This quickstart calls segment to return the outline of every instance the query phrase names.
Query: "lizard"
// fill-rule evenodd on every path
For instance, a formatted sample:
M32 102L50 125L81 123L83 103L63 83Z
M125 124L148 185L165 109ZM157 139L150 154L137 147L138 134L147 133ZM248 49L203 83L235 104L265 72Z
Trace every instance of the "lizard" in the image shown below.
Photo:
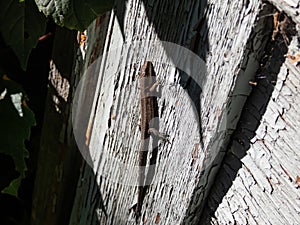
M137 203L133 206L137 220L140 215L140 213L146 190L148 185L151 181L154 175L154 171L149 171L146 178L145 171L148 156L148 152L150 137L151 136L153 140L152 145L153 147L152 156L150 160L150 166L156 163L157 154L158 150L158 139L167 140L167 135L163 134L159 132L158 111L157 95L156 88L159 84L157 80L152 62L146 61L141 68L139 76L140 86L140 96L141 118L141 123L140 127L141 131L141 142L138 160L139 171L138 178L138 186Z

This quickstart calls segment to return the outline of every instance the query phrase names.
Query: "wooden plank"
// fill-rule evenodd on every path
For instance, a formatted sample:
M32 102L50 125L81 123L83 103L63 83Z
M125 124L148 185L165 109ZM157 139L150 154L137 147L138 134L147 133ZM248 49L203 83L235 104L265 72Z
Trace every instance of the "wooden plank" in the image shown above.
M105 37L96 32L98 23L94 22L88 30L88 59L95 46L101 46L98 51L103 57L96 60L98 78L96 91L92 100L92 110L87 112L92 125L88 143L91 159L90 163L95 179L90 179L91 173L82 172L82 179L97 181L107 216L99 210L100 223L113 224L134 224L135 220L129 210L137 191L135 186L137 171L136 167L140 142L140 132L138 126L140 115L137 75L140 67L147 58L154 60L154 69L162 84L162 96L158 99L161 131L169 134L171 144L160 144L157 167L154 183L150 185L142 207L142 220L138 223L153 224L159 220L161 224L197 224L203 210L209 212L205 206L205 201L224 156L232 134L235 129L245 102L252 89L249 83L255 76L266 41L265 24L273 21L273 12L267 10L265 15L259 13L263 4L261 1L191 1L187 2L177 1L142 1L133 0L125 2L127 11L123 11L123 5L117 5L116 14L112 13L110 19L100 26L107 32ZM203 70L193 75L193 81L183 73L178 71L170 62L176 62L177 55L168 47L154 49L145 41L162 40L179 44L183 46L191 46L191 50L201 57L205 63ZM95 205L89 188L77 194L76 202L87 200L84 205L76 205L72 215L78 218L69 224L86 224L96 220ZM246 221L260 221L261 217L254 219L255 209L259 212L260 206L256 203L257 199L252 198L249 202L249 208L253 204L253 214L234 217L234 209L238 209L239 201L231 202L217 210L218 218L215 223L225 224L230 220L242 224ZM134 41L143 41L137 52L128 52L121 48L124 40L131 48ZM250 187L253 181L246 176L240 183ZM186 67L192 71L194 65L187 60ZM273 213L266 220L277 218L280 214ZM264 204L270 204L266 195L262 195ZM253 33L256 21L262 22ZM202 26L192 30L199 20ZM86 59L85 68L89 70L90 63ZM250 170L255 169L254 164L250 164ZM237 189L241 187L241 192L246 189L240 185ZM200 42L192 44L192 39ZM248 206L248 201L244 202L243 206ZM85 215L80 220L77 215ZM259 16L266 18L260 20ZM210 216L204 217L209 220Z

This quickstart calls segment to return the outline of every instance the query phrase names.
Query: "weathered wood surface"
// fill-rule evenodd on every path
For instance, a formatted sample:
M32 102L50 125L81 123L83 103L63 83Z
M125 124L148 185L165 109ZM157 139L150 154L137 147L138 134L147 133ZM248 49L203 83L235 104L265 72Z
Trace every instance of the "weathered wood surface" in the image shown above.
M297 224L300 211L298 174L299 168L297 161L300 153L298 150L300 134L299 130L298 110L299 95L297 89L299 82L299 34L291 30L286 30L292 40L286 52L282 49L287 47L282 39L275 44L282 47L279 53L274 50L270 64L269 75L274 71L278 71L269 77L259 79L248 99L238 125L229 146L227 155L224 159L216 180L206 205L206 209L202 215L201 224L230 224L234 223L245 224ZM287 4L281 4L276 3L280 10L284 8L287 15L297 24L290 25L299 30L299 15L294 15L295 7L290 12Z
M237 149L231 150L232 138L245 102L253 89L248 81L254 80L266 45L272 36L274 8L270 6L263 7L262 1L191 1L184 3L177 1L131 1L126 2L126 11L121 8L122 4L117 4L116 13L107 14L105 19L98 19L88 29L88 47L84 68L91 75L83 80L87 85L80 93L87 97L78 100L78 106L84 105L89 98L89 108L75 117L75 133L79 131L80 147L90 150L89 162L93 170L86 166L79 182L70 224L134 224L135 220L131 216L129 209L135 197L137 188L127 184L135 184L137 172L136 168L140 141L139 120L140 116L139 93L137 78L138 71L143 61L150 58L154 61L155 70L162 84L162 95L159 99L161 131L169 134L171 144L165 143L160 144L156 175L146 195L142 209L142 220L139 224L197 224L201 218L202 223L227 224L296 224L299 213L299 192L296 188L295 179L299 170L297 146L289 138L299 136L297 120L297 107L297 85L300 67L292 66L286 62L279 74L274 93L259 130L266 133L255 138L250 150L244 149L240 156ZM176 43L193 49L206 63L205 73L200 70L193 81L188 80L185 75L166 63L174 62L177 56L164 49L153 50L144 42L139 51L140 57L135 57L133 53L119 48L125 42L129 44L134 41L148 41L151 40L162 40ZM238 163L231 165L237 177L216 177L219 168L224 169L223 159L227 151L237 157ZM192 28L203 16L202 25L196 33ZM100 195L103 200L104 210L98 210L95 214L95 208L102 206ZM223 203L219 206L214 203L215 199ZM85 121L78 122L78 116ZM231 184L222 186L227 181ZM295 17L294 23L300 18ZM207 205L205 200L208 195Z
M257 79L257 83L246 103L239 123L228 147L228 152L224 160L206 205L207 209L202 215L201 224L229 224L233 223L246 224L297 224L299 216L299 185L297 179L299 168L298 159L300 154L298 150L300 133L299 132L298 108L299 97L297 86L299 82L299 61L299 55L297 58L297 51L299 54L299 45L295 31L289 30L291 41L288 49L282 38L275 44L280 47L280 51L272 51L277 48L273 46L271 55L267 61L268 66L263 66L258 75L262 76L261 79Z

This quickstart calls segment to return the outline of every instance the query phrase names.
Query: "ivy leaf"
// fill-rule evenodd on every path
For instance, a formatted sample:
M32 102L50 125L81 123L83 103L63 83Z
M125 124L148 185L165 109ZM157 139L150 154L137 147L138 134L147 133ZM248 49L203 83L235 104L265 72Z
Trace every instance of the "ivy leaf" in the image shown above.
M24 141L30 137L30 130L33 125L35 125L35 121L33 112L28 108L25 101L25 97L19 98L13 98L10 96L26 96L24 92L18 84L6 78L0 81L0 91L2 94L4 89L6 92L5 96L0 100L0 122L1 126L0 131L0 153L2 153L11 156L14 162L16 169L20 174L20 176L11 182L8 188L4 189L3 191L10 194L16 195L21 179L25 177L25 173L27 169L25 161L25 158L28 158L29 154L24 145Z
M43 14L39 12L34 0L19 1L17 0L6 0L4 1L0 1L0 31L3 38L6 44L12 48L19 60L21 65L22 69L26 70L27 63L31 50L36 46L38 42L38 38L44 34L46 26L46 18Z
M23 176L19 176L19 177L13 180L9 185L9 186L2 190L2 193L11 194L9 195L16 196L17 198L18 194L18 190L21 183L22 177Z
M42 11L46 16L50 16L58 25L68 27L66 28L80 30L82 31L85 30L92 21L100 14L112 9L115 0L59 0L61 1L53 0L35 0L40 11Z

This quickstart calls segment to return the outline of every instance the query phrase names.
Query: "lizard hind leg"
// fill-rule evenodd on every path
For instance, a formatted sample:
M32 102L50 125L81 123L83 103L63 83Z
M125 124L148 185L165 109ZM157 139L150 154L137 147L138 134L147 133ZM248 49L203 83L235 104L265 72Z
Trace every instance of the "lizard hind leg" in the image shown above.
M149 134L153 136L158 137L158 138L163 140L167 138L169 136L165 134L160 132L155 128L149 128L148 131Z
M169 143L168 137L170 136L164 133L159 132L156 128L149 128L148 131L149 134L158 138L161 140L165 141L163 142L167 142Z

